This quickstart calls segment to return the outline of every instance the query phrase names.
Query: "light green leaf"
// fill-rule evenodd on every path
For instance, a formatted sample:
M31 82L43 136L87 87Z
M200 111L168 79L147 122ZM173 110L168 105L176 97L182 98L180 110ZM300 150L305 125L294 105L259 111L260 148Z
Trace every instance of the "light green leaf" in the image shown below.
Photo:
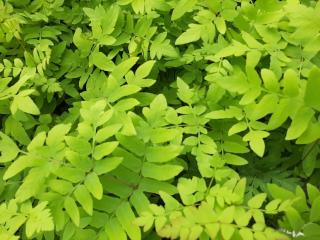
M314 112L311 108L307 107L301 107L298 111L294 116L292 120L291 124L287 131L287 133L285 139L288 140L292 140L297 138L303 134L307 128L312 117L313 117L314 113Z
M117 133L120 129L122 126L122 124L119 124L115 123L117 124L112 124L107 126L103 128L98 130L95 137L96 142L100 143L106 140Z
M103 188L98 176L97 175L95 172L93 172L88 175L87 176L84 183L89 192L97 199L101 200L103 193Z
M197 0L180 0L176 6L175 7L172 13L171 19L172 21L176 20L180 18L187 12L191 11L197 2Z
M215 24L217 29L221 34L225 34L226 30L226 23L224 19L225 18L220 17L216 17L214 21Z
M142 176L151 178L162 181L168 180L178 175L183 169L183 167L178 165L167 164L165 165L159 165L147 162L143 164L142 172Z
M122 86L118 89L110 94L109 98L108 98L110 102L114 102L118 100L123 97L131 95L140 91L142 89L138 86L134 85L125 85L123 86Z
M224 156L224 160L225 160L227 164L235 165L239 166L248 164L248 161L245 159L239 156L233 154L227 153Z
M182 45L187 43L194 42L199 40L201 36L201 25L195 24L190 24L188 30L184 32L176 39L175 44L176 45Z
M64 201L64 207L67 213L71 219L73 223L77 226L79 226L80 222L80 216L78 208L73 198L67 196Z
M146 157L149 162L155 162L160 163L167 162L175 158L180 154L183 149L183 147L182 146L174 145L170 145L168 146L161 146L147 147L146 152Z
M75 189L74 194L75 198L80 204L86 212L90 215L92 215L93 211L93 202L89 192L85 186L84 185L80 185Z
M123 160L123 158L121 157L109 157L111 158L106 158L98 161L95 163L94 172L98 174L99 175L109 172L113 170L119 166L119 165Z
M138 57L132 57L122 62L114 68L111 75L118 81L133 67L138 60Z
M0 158L0 162L3 163L11 161L16 158L19 153L19 149L13 140L5 134L1 132L0 133L1 140L0 145L0 150L1 154Z
M37 106L29 96L17 96L14 98L14 102L16 102L17 106L18 109L24 112L35 115L39 115L40 113L40 112Z
M48 133L46 141L47 145L54 145L61 142L64 137L69 131L71 128L71 124L59 124L55 126L48 132Z
M257 209L261 207L263 203L266 199L267 195L266 193L261 193L256 195L248 201L248 206L251 208Z
M90 62L97 67L102 70L110 72L114 70L115 66L113 62L106 56L101 52L95 51L90 56Z
M118 220L123 228L127 233L130 238L131 239L136 240L140 240L141 238L141 233L139 227L133 224L134 219L135 221L135 216L128 202L123 202L118 208L116 212L116 215Z
M242 121L240 122L239 122L235 124L230 128L228 132L228 136L230 136L237 133L241 132L247 129L247 126L246 122Z
M274 92L278 92L279 90L279 84L276 76L273 71L272 71L268 69L262 69L261 72L261 76L263 80L264 84L266 88L267 89Z
M294 70L290 69L289 69L284 73L283 82L283 87L284 87L283 91L287 96L294 97L298 95L299 93L299 79L297 74Z
M111 142L102 143L102 144L96 146L94 150L93 157L97 160L99 160L108 155L112 153L118 145L119 143L116 141L113 141Z
M307 83L305 95L304 99L307 105L319 111L320 111L319 91L320 87L320 69L316 68L315 68L311 70L309 76Z
M135 77L139 79L141 79L147 77L150 73L156 61L152 60L151 60L149 61L148 61L139 66L135 73Z
M310 221L312 222L316 222L320 221L320 196L318 197L312 202L312 206L310 212Z
M117 218L113 217L115 218L111 218L106 221L105 230L106 233L108 237L108 239L127 240L127 238L126 234L124 230L117 219Z

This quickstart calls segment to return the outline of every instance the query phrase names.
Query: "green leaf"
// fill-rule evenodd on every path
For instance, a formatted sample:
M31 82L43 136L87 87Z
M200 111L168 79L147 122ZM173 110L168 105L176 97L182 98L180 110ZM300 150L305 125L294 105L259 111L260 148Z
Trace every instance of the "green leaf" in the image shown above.
M29 96L18 96L14 98L14 103L15 101L17 105L17 109L21 110L21 111L35 115L39 115L40 113L40 112L37 106Z
M287 131L287 133L285 139L288 140L292 140L297 138L303 134L307 128L312 117L313 117L314 113L314 112L311 108L307 107L301 107L298 111L294 116L291 124Z
M110 94L109 99L110 102L114 102L118 100L123 97L131 95L140 91L142 89L138 86L134 85L126 85L122 86L114 92Z
M6 180L10 178L11 178L25 169L34 165L33 161L33 158L28 156L20 156L8 167L3 176L3 179Z
M60 167L55 171L55 175L56 175L61 178L65 179L71 182L75 183L79 182L84 179L85 175L85 172L82 170L77 168L65 167Z
M265 144L263 138L269 136L269 133L264 131L252 131L248 133L243 137L244 142L245 141L249 141L249 144L251 148L258 156L262 157L264 154L265 148Z
M171 18L172 21L174 21L180 18L187 12L191 11L197 2L197 0L179 0L178 4L177 4L173 10Z
M275 74L274 73L274 72L268 69L262 69L261 72L261 76L263 80L264 84L266 88L267 89L274 92L278 92L279 90L279 84Z
M75 189L74 194L75 198L80 204L86 212L90 215L92 215L93 211L93 202L89 192L85 186L84 185L80 185Z
M103 188L98 176L95 172L88 174L87 176L84 183L89 192L97 199L101 199L103 195Z
M170 145L168 146L161 146L147 147L146 152L146 157L149 162L155 162L160 163L167 162L175 158L180 154L183 149L183 147L182 146L174 145Z
M125 76L130 69L135 65L138 60L138 58L136 57L132 57L122 62L113 69L111 76L112 76L117 80L119 81L123 76Z
M72 197L67 196L64 201L64 207L67 213L71 219L73 223L77 226L79 226L80 222L80 216L78 208L75 202Z
M201 35L201 25L195 24L190 24L189 27L191 27L184 32L176 39L175 44L176 45L181 45L186 44L192 42L198 41L200 39Z
M179 174L183 169L183 167L181 166L169 164L163 165L159 165L147 162L143 164L142 173L143 176L146 177L152 178L158 180L163 181L171 179Z
M313 108L317 110L318 111L320 111L319 91L320 87L320 79L319 77L320 73L320 69L316 68L315 68L310 71L308 79L305 93L304 98L305 102L308 106Z
M139 66L135 73L135 77L139 79L141 79L147 77L150 73L156 61L152 60L151 60L149 61L148 61Z
M235 227L232 225L225 224L221 224L221 234L224 240L228 240L231 239L231 238L233 235L235 231Z
M135 221L135 216L128 202L123 202L118 208L116 212L116 215L118 220L123 228L127 233L130 238L130 239L137 240L141 239L141 233L139 227L133 224L134 219Z
M294 194L286 189L285 189L274 184L268 184L267 187L271 195L274 199L279 199L283 200L292 199L296 196Z
M283 89L284 94L285 94L291 97L296 97L299 93L299 80L298 76L296 72L290 69L288 69L284 74L283 81L284 91Z
M98 174L99 175L109 172L113 170L118 167L123 160L123 158L121 157L110 157L108 158L107 158L100 160L95 163L94 172Z
M226 163L233 165L235 165L239 166L248 164L248 161L245 159L239 156L233 154L227 153L224 156L224 161L225 159Z
M1 154L0 158L0 162L3 163L11 161L16 158L19 153L19 149L13 140L10 138L5 134L1 132L0 133L1 140L0 145L0 150Z
M243 240L253 240L254 238L253 239L253 234L251 230L248 228L241 228L239 231L239 233Z
M105 230L106 233L109 239L126 240L127 240L127 238L126 234L124 230L117 219L118 218L111 218L106 221Z
M96 51L92 53L90 57L90 62L97 67L102 70L110 72L114 70L115 66L113 62L106 56L101 52Z
M226 23L224 19L225 18L220 17L216 17L214 21L215 24L217 29L221 34L225 34L226 30Z
M117 133L120 129L122 126L122 124L112 124L98 130L96 134L95 139L98 143L102 142L106 140Z
M318 197L312 202L312 206L310 212L310 221L312 222L316 222L320 221L320 196Z
M266 199L267 195L266 193L261 193L256 195L248 201L248 205L251 209L252 208L256 209L261 208L261 207L263 203Z
M95 147L93 155L94 159L99 160L106 156L110 154L115 150L119 143L116 141L111 141L113 142L108 142L100 144Z
M298 211L292 207L288 207L285 212L286 216L287 217L289 222L291 226L294 231L300 231L302 228L304 224L304 222L300 215Z
M65 135L69 132L71 128L71 124L59 124L55 126L54 126L48 133L46 141L47 145L54 145L61 142Z

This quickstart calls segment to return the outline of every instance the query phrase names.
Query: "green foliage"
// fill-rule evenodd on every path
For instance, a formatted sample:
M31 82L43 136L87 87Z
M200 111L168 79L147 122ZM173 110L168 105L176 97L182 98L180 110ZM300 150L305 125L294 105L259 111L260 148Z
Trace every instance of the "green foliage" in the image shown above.
M320 97L320 5L319 1L235 0L68 0L0 0L0 202L0 240L29 239L95 240L156 239L208 239L235 240L296 239L315 240L320 239L320 146Z

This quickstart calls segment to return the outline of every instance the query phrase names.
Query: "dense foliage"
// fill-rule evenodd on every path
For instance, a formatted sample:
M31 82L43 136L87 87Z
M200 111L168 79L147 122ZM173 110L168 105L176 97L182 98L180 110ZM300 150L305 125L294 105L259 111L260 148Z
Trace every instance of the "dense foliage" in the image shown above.
M0 0L0 112L1 116L0 147L0 240L29 239L95 240L152 239L282 240L294 238L309 240L320 240L320 146L320 2L308 0L169 0Z

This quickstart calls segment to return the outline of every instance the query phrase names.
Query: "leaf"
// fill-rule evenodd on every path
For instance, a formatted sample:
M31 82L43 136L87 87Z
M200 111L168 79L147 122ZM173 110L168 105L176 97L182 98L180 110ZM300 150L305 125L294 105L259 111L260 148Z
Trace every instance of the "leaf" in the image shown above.
M80 204L86 212L90 215L92 215L93 211L93 202L89 192L85 186L84 185L80 185L75 189L74 194L75 198ZM69 212L68 214L70 215Z
M279 84L275 74L271 70L267 69L262 69L261 72L261 76L263 80L264 84L266 88L267 89L274 92L278 92L279 90Z
M298 211L292 207L288 207L285 212L286 216L287 217L289 222L291 226L294 231L300 231L302 228L304 224L304 222L300 215Z
M71 128L71 124L59 124L57 125L56 125L52 128L51 129L48 133L46 141L47 145L53 145L61 142L65 135L69 132Z
M102 143L102 144L96 146L94 150L93 157L97 160L99 160L106 156L110 154L115 150L119 143L116 141L113 141L111 142Z
M302 134L307 128L310 121L314 114L314 112L311 108L307 107L301 107L298 111L294 116L291 124L287 131L287 133L285 139L288 140L292 140L297 138L302 135Z
M274 200L275 199L279 199L283 200L292 199L296 196L294 194L286 189L285 189L274 184L268 184L267 187L270 193Z
M299 93L299 79L297 73L291 69L289 69L284 73L283 82L284 88L283 90L284 94L285 94L291 97L296 97Z
M246 64L247 67L255 68L259 62L261 57L261 52L256 50L252 50L254 51L250 51L247 53Z
M233 154L227 153L224 156L224 161L225 159L226 163L239 166L248 164L248 161L245 159L239 156Z
M13 140L5 134L1 132L0 133L1 140L0 145L0 152L1 150L0 162L3 163L11 161L16 158L19 153L19 149Z
M135 65L138 60L138 58L137 57L133 57L126 60L125 60L118 65L114 68L111 75L118 81Z
M186 12L191 11L197 2L197 0L179 0L178 4L177 4L173 10L171 17L171 20L174 21L182 17Z
M178 175L183 169L183 167L181 166L169 164L163 165L159 165L147 162L143 164L142 172L142 176L151 178L162 181L168 180Z
M320 196L318 197L312 202L312 206L310 212L310 221L312 222L316 222L320 221Z
M64 207L67 213L71 219L73 223L77 226L79 226L80 222L80 216L78 208L75 202L72 197L67 196L64 201Z
M77 168L65 167L60 167L55 171L55 175L56 175L61 178L65 179L71 182L75 183L79 182L84 179L85 175L85 172L82 170Z
M142 89L138 86L134 85L126 85L122 86L116 91L110 94L109 99L110 102L114 102L118 100L123 97L131 95L140 91Z
M320 83L320 79L319 77L320 73L320 69L316 68L314 68L310 71L308 79L305 93L304 98L306 105L313 108L317 110L318 111L320 111L320 106L319 95Z
M95 139L98 143L102 142L106 140L117 133L120 129L122 126L122 124L119 124L115 123L117 124L112 124L105 127L97 131L95 138Z
M254 238L253 239L253 234L251 230L248 228L241 228L239 231L239 233L243 240L253 240Z
M95 163L94 172L98 174L99 175L110 172L111 171L117 168L123 160L123 158L121 157L110 157L108 158L107 158L100 160Z
M148 61L139 66L135 73L135 77L139 79L141 79L147 77L150 73L156 61L152 60L151 60L149 61Z
M175 158L180 154L183 149L183 147L182 146L174 145L170 145L168 146L161 146L147 147L146 152L146 157L149 162L155 162L160 163L167 162Z
M110 72L114 70L115 66L114 63L101 52L96 51L92 53L90 57L90 62L97 67L102 70Z
M235 227L231 225L223 224L221 224L221 234L224 240L228 240L231 239L231 238L233 235L235 231Z
M5 172L4 176L3 174L3 179L6 180L10 178L11 178L25 169L34 165L34 164L32 160L33 159L28 156L20 156L9 166Z
M263 203L266 199L267 195L266 193L261 193L256 195L248 201L248 205L251 209L252 208L256 209L261 208L261 207Z
M127 240L127 238L126 234L124 230L117 219L117 218L114 217L106 220L105 231L108 237L108 239L126 240Z
M93 172L88 175L87 176L85 180L84 184L88 190L95 198L99 200L102 198L103 194L103 188L98 176L95 172Z
M29 113L35 115L39 115L40 113L40 112L37 106L29 96L18 96L14 98L14 102L16 102L17 106L18 109L24 112Z
M190 24L190 28L189 28L178 37L175 42L175 45L181 45L186 44L192 42L198 41L200 39L201 33L201 25L194 24Z
M141 233L139 227L133 224L134 219L135 221L135 216L128 202L123 202L118 208L116 212L116 215L118 220L123 228L127 233L130 238L130 239L137 240L141 239Z
M243 137L244 142L245 141L249 141L249 144L251 148L258 156L262 157L264 154L265 148L265 144L263 138L269 136L269 133L264 131L252 131L248 133Z
M215 24L217 29L221 34L225 34L226 30L226 25L225 20L221 17L216 17L214 21Z

